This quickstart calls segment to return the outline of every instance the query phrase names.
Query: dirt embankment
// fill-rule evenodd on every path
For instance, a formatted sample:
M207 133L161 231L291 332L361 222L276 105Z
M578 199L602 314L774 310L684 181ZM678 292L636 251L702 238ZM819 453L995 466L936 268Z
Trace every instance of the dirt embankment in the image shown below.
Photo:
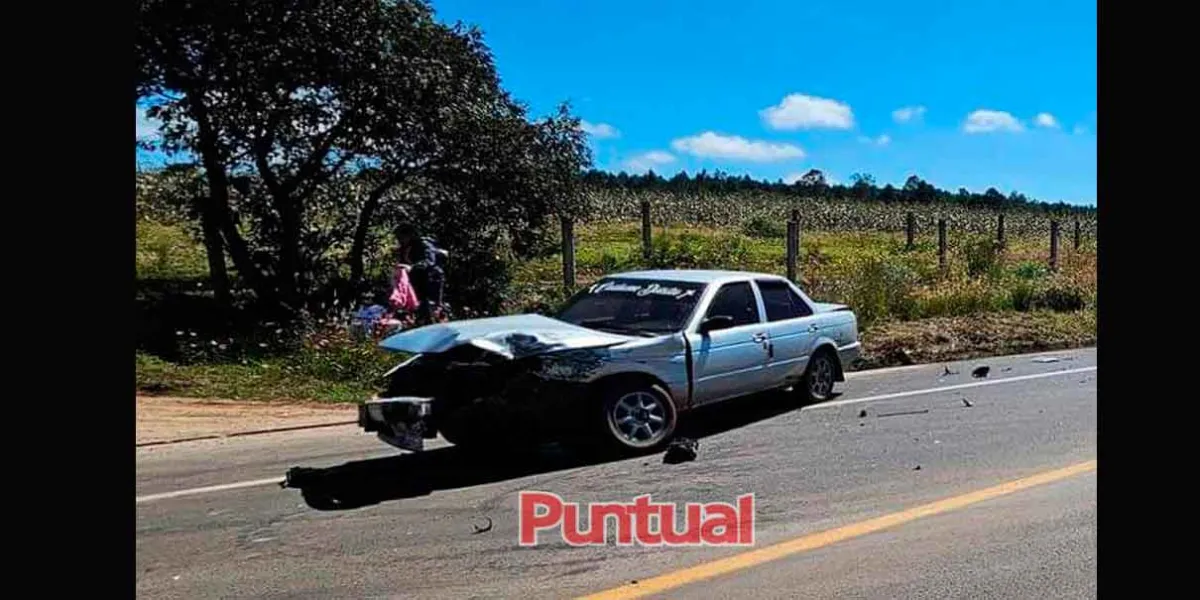
M357 417L357 407L352 404L330 404L255 402L239 402L185 398L136 396L136 445L190 439L234 435L266 430L354 422Z

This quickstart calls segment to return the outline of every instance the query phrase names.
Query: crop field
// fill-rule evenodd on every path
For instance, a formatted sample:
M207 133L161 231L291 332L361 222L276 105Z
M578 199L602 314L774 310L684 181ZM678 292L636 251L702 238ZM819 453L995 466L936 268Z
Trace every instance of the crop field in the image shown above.
M633 192L617 189L593 189L586 194L591 223L640 222L640 207L642 200L650 203L652 224L674 226L679 225L740 229L748 223L775 223L781 238L792 210L800 210L802 229L823 232L904 232L906 213L914 213L918 230L928 233L935 232L937 219L945 219L949 230L956 233L995 235L997 219L996 210L944 203L922 204L905 204L836 199L812 199L774 193L686 194L646 191ZM1038 210L1007 211L1005 218L1006 235L1017 237L1042 236L1049 238L1051 215ZM1094 212L1061 216L1064 236L1072 231L1073 222L1079 220L1084 237L1094 240L1096 236L1096 216Z

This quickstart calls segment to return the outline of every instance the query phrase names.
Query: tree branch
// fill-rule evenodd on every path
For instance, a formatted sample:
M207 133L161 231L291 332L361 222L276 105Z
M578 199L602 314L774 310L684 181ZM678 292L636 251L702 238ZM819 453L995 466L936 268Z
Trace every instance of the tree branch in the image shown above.
M317 176L336 140L346 126L345 118L339 118L338 122L329 130L324 138L292 177L282 183L282 191L289 194L297 189L304 181Z

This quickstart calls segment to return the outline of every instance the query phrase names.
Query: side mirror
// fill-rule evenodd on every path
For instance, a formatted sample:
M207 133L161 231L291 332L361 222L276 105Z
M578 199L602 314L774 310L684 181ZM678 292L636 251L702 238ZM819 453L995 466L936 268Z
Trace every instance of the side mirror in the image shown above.
M699 326L700 334L732 327L734 323L733 317L726 315L716 315L707 318L702 321Z

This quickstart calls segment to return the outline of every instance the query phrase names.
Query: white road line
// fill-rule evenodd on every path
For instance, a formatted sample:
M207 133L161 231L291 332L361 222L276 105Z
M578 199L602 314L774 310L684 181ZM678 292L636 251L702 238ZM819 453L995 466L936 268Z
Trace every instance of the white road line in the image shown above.
M807 406L802 410L838 407L848 405L940 392L1016 382L1079 373L1097 370L1097 365L1079 368L1019 376L960 384L893 393L821 403Z
M136 497L136 503L141 503L184 496L251 487L274 484L278 485L284 480L278 477L273 478L209 486L175 491Z
M984 361L993 361L1018 360L1046 356L1071 356L1062 360L1071 360L1077 358L1075 354L1089 350L1095 350L1094 346L1068 349L1021 354L993 356L967 360L958 360L928 363L852 371L845 373L848 379L927 369L931 370L940 366L983 362Z
M826 408L940 392L1038 379L1098 370L1096 366L1027 375L908 391L835 401L807 406L803 410ZM137 504L160 500L207 493L268 485L277 485L282 482L282 478L269 478L167 492L136 497Z

